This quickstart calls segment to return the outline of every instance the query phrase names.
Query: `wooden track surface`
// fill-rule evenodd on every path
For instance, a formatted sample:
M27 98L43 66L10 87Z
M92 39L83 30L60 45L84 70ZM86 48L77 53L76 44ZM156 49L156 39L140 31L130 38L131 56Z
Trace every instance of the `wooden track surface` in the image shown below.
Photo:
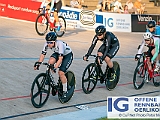
M74 55L74 59L72 64L70 70L74 71L76 78L76 88L75 93L73 97L68 103L64 104L60 103L57 96L50 96L47 102L43 107L38 109L33 107L31 103L30 96L31 85L36 75L37 75L41 72L45 72L45 68L41 67L39 71L34 71L33 68L34 62L37 61L43 47L45 41L44 36L40 36L35 32L34 23L18 21L12 19L8 19L0 17L0 81L0 118L3 119L11 118L15 120L28 120L56 114L74 111L78 110L75 106L79 104L85 104L91 108L99 106L105 106L107 96L129 96L133 95L150 96L155 96L160 95L160 87L154 87L153 83L149 83L144 85L142 89L138 90L135 90L132 83L133 75L134 70L136 66L136 62L134 60L134 56L137 51L137 47L141 42L142 37L142 33L130 33L114 32L118 38L120 42L120 49L116 56L113 60L118 61L121 69L121 73L120 80L117 87L113 91L109 91L105 88L105 84L98 83L95 90L90 94L86 94L82 91L81 80L82 75L83 71L87 65L95 59L91 58L88 62L82 60L83 55L85 55L91 43L92 39L94 35L94 31L90 31L73 29L68 29L64 36L57 39L67 42L71 47L73 51ZM93 53L95 53L101 43L99 42L96 47ZM51 52L50 50L46 56L46 63Z

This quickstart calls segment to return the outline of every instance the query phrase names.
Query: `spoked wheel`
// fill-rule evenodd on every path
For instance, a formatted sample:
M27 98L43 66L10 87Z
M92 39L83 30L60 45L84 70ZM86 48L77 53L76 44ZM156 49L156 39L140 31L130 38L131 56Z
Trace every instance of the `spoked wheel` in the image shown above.
M142 88L145 82L145 77L149 77L145 75L147 72L144 68L144 65L142 61L140 64L139 62L139 64L136 68L134 72L133 81L134 88L137 89L137 90Z
M84 92L84 93L89 94L93 91L97 83L98 79L98 69L96 65L97 64L92 63L88 65L85 69L83 73L82 80L82 88Z
M62 96L63 88L62 83L60 86L62 87L59 91L58 93L58 97L60 101L62 104L68 102L72 97L74 93L75 85L76 84L75 77L74 73L71 71L67 71L65 74L65 75L67 79L67 85L68 89L67 87L68 94L67 92L67 98L63 99Z
M158 71L154 71L154 75L153 82L154 86L158 87L159 85L160 87L160 70Z
M54 30L56 33L58 37L62 37L64 34L66 30L66 22L63 16L58 16L61 28L60 27L60 31L57 31L57 29L54 29Z
M46 19L45 14L39 14L36 20L35 24L35 28L37 33L42 36L43 35L47 32L48 28L48 22L49 24L47 17Z
M116 74L115 78L116 79L112 81L110 80L109 79L111 72L108 68L107 76L108 76L106 80L105 79L106 83L106 88L110 91L114 89L117 85L118 81L119 83L120 75L120 65L117 63L119 62L113 61L113 66L116 73L114 74Z
M40 108L45 104L49 97L50 91L50 85L45 83L49 83L50 82L46 80L48 80L47 77L46 73L40 73L35 79L32 84L31 91L31 101L34 107L39 108Z

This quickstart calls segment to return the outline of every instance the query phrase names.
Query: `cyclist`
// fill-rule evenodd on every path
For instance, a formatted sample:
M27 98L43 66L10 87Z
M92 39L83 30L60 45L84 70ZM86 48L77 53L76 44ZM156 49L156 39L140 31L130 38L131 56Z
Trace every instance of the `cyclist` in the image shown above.
M69 68L72 62L73 58L73 54L71 49L65 42L58 40L57 41L57 36L55 32L49 32L46 36L46 38L45 36L46 41L44 45L44 47L40 56L38 62L35 63L34 68L36 70L38 70L41 62L43 62L44 59L46 54L47 54L47 50L50 49L55 52L50 56L50 58L48 62L52 65L53 64L54 66L52 70L53 70L55 73L57 69L59 66L59 70L58 72L61 82L62 80L63 88L63 93L62 98L64 98L64 100L67 96L67 79L65 75L66 70Z
M83 58L84 61L86 61L96 45L97 41L99 41L103 42L99 49L98 50L97 54L99 57L100 64L102 64L103 59L106 62L110 69L111 73L110 81L113 81L116 77L115 71L113 67L113 62L111 60L116 54L118 52L120 45L119 46L119 41L115 35L111 32L107 31L106 30L105 26L101 25L99 26L95 29L95 31L96 35L94 37L92 41L92 43L87 53ZM104 80L100 79L101 81L99 82L103 83L103 81Z
M153 36L154 39L159 39L160 42L160 26L156 25L156 22L154 20L150 20L152 21L149 21L147 25L147 29L146 32L151 32ZM139 53L140 54L141 54L144 46L145 45L145 41L143 39L142 42L139 48L138 52L135 57L135 60L138 60L140 57ZM159 64L160 61L158 61L158 59L156 64L158 69L158 66L160 66L160 62ZM159 54L159 58L160 60L160 55Z
M50 12L53 11L55 12L53 14L56 21L57 30L60 31L60 25L58 16L58 12L59 12L62 6L62 0L47 0L48 1L51 2L47 5L50 6ZM42 7L45 3L46 1L46 0L45 0L44 0L41 5ZM43 5L42 5L42 4L43 4Z
M151 66L152 68L151 64L152 63L155 62L153 61L157 59L155 58L159 58L157 56L159 55L160 57L160 40L155 38L156 37L152 37L154 36L149 32L145 32L147 33L144 33L143 37L145 41L146 44L148 45L149 49L147 52L148 54L151 58L151 63L149 61L149 70L152 70ZM149 73L151 73L150 71Z

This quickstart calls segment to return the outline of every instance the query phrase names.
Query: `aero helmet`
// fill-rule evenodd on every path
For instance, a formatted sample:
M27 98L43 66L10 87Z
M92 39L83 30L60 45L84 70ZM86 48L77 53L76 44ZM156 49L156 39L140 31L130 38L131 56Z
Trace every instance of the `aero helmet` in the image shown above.
M45 36L46 41L56 41L57 37L57 36L55 32L49 32L46 36L46 38Z
M106 33L106 29L105 26L101 25L99 26L95 29L96 36L97 35L99 35L104 33L105 31Z
M148 28L152 28L156 26L156 21L154 20L152 20L148 22L147 26Z
M149 39L152 38L152 34L149 32L147 32L143 34L143 38L145 39Z

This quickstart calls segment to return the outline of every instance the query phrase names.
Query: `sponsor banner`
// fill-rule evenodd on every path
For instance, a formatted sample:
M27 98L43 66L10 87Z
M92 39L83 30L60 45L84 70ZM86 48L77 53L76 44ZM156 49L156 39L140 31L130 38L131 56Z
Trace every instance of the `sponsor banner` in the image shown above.
M8 0L1 0L0 3L0 16L7 16L7 10Z
M103 24L107 27L105 28L109 31L113 31L126 32L131 32L131 15L129 14L123 14L109 13L104 13L103 16Z
M158 19L158 15L131 15L132 25L132 32L145 32L146 31L146 27L147 23L151 20L156 20L154 21L158 22L157 19Z
M152 118L157 119L155 118L160 118L160 97L152 97L148 96L150 97L107 97L107 118L117 118L121 119L125 118L128 119L133 118L137 118L141 119L141 118L145 119L148 118Z
M4 16L12 18L26 20L31 21L35 21L37 16L37 11L40 6L41 3L40 2L36 2L31 0L1 0L0 4L1 8L1 15Z
M59 13L59 15L63 16L64 17L66 21L67 27L75 28L88 29L92 30L96 28L98 25L103 24L103 15L97 15L92 11L88 10L84 10L78 9L67 7L62 7L62 8Z

